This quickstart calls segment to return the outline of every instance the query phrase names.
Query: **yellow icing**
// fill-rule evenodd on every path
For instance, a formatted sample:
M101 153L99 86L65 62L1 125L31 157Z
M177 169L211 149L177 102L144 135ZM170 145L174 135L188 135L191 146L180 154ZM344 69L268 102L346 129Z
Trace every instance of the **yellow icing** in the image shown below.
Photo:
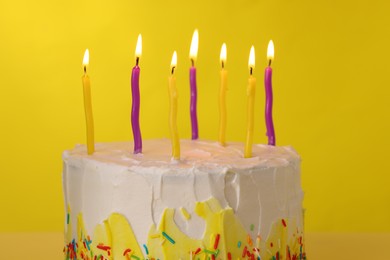
M110 231L111 231L112 241L113 259L118 260L127 258L123 254L126 249L131 249L134 256L139 256L142 260L143 255L141 250L137 242L134 234L129 224L126 219L122 214L114 213L110 215L108 220Z
M65 253L65 259L72 259L76 248L77 259L93 260L96 255L96 259L115 260L172 259L188 259L199 260L213 259L212 255L217 259L228 259L228 253L232 254L230 259L255 259L259 256L263 259L276 259L283 260L294 259L306 259L303 243L303 233L298 230L295 220L287 219L278 219L273 224L266 240L261 239L259 235L254 238L247 232L231 208L222 209L217 199L211 198L206 201L196 203L194 212L205 221L205 229L202 239L193 239L182 232L174 222L175 209L165 208L157 228L153 223L149 231L146 245L139 245L130 225L125 217L118 213L113 213L102 224L95 226L92 242L86 233L83 218L81 212L77 217L77 241L70 239L71 223L69 223L66 235L67 242ZM185 208L180 208L184 217L183 210L188 213ZM219 236L218 244L215 242ZM145 253L148 248L149 255Z

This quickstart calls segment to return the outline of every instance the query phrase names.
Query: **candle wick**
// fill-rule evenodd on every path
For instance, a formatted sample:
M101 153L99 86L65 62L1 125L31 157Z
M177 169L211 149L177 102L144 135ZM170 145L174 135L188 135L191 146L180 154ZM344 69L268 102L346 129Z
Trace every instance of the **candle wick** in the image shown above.
M84 74L86 74L86 66L84 64Z
M250 75L252 75L253 71L253 67L250 67Z
M138 66L139 62L139 57L137 55L136 60L136 66Z
M269 66L270 68L272 60L273 59L269 59L268 67Z
M194 67L194 59L191 59L192 67Z
M174 74L175 66L173 66L171 71L171 75L173 75Z
M220 62L222 63L222 68L224 68L224 61Z

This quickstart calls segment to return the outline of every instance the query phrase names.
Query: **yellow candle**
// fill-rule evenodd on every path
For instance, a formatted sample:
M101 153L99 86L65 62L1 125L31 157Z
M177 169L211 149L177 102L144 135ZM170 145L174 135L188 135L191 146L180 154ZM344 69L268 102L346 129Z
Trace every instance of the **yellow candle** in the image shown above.
M174 72L177 65L177 55L176 51L174 51L171 62L171 74L169 78L169 86L170 104L169 123L171 135L172 151L172 158L176 160L180 160L180 144L178 131L177 126L177 119L178 95L176 85L176 77L174 76Z
M253 74L253 70L255 66L255 53L254 46L252 46L250 52L249 60L248 64L250 72L250 75L248 81L247 94L248 98L247 109L247 133L245 149L244 158L248 158L252 157L253 131L254 131L254 110L255 96L256 78L251 74Z
M227 55L226 45L227 44L223 43L220 54L220 60L222 68L221 67L220 76L221 85L220 88L220 98L219 102L220 114L219 137L219 143L223 146L225 146L226 124L226 102L227 80L227 72L225 68L226 61Z
M84 55L83 62L84 74L82 78L83 86L84 99L84 103L86 122L87 144L87 152L89 155L94 153L94 127L92 111L91 93L89 76L87 74L87 69L89 62L89 52L87 48Z

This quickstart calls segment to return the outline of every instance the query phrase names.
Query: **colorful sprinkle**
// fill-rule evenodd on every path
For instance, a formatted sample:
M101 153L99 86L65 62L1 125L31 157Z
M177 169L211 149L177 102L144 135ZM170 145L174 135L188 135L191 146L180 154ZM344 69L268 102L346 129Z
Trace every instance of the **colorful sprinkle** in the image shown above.
M247 252L247 247L245 246L243 250L242 257L246 257L245 256Z
M215 240L214 245L214 249L217 249L218 247L219 242L220 238L220 234L217 234Z
M133 255L130 257L138 260L140 260L140 258L134 255Z
M216 253L212 251L207 249L204 249L204 252L208 254L213 255Z
M146 255L149 255L149 252L147 247L144 243L143 245L144 249L145 249Z
M101 243L97 245L97 248L102 250L107 251L111 249L111 247L109 246L105 246L105 245Z
M232 260L232 257L230 252L228 252L228 260Z
M252 240L250 235L248 233L247 237L247 241L250 246L254 245L253 244Z
M238 241L237 246L239 249L241 246L241 241Z
M92 242L88 242L85 238L84 240L85 245L86 244L88 251L90 251L90 246L88 245Z
M282 221L282 224L285 228L287 226L286 222L283 218L281 221Z
M130 250L132 249L127 248L129 249L127 249L123 252L123 256L125 256L132 251Z
M170 243L175 244L175 241L168 235L163 231L162 234Z

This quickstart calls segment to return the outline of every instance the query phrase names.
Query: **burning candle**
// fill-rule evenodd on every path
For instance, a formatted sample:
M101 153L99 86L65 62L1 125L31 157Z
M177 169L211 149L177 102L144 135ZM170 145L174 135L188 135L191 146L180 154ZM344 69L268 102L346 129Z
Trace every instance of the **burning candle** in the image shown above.
M90 85L90 81L89 77L87 73L87 68L89 64L89 51L90 50L86 49L83 59L83 66L84 74L82 78L83 88L84 99L84 103L86 122L87 145L87 153L90 155L94 153L94 126L92 110L91 93Z
M256 78L251 74L253 74L253 70L255 66L255 53L254 46L252 46L250 50L250 52L248 64L250 75L248 81L247 94L248 98L247 109L247 134L245 147L244 158L248 158L252 157L253 131L254 131L254 108L255 96Z
M197 109L197 91L196 74L195 61L197 57L198 47L198 30L195 30L193 34L192 40L190 48L190 58L191 62L190 75L190 97L191 95L190 104L190 113L192 129L192 140L194 140L198 139L198 130Z
M141 33L138 37L135 54L136 64L132 70L131 82L132 96L132 104L131 119L132 127L134 142L134 154L142 153L142 140L139 121L140 103L140 94L139 85L140 69L138 65L140 57L142 53L142 38Z
M227 72L225 68L225 67L227 56L226 44L224 42L221 48L220 57L221 66L220 77L221 84L220 87L220 97L219 101L220 113L219 137L219 143L223 146L225 146L226 123L226 102L227 80Z
M265 76L264 80L265 88L266 101L265 110L265 115L266 125L268 140L268 145L272 145L274 146L276 141L275 138L275 134L272 113L273 100L272 83L272 71L271 64L274 58L274 45L272 40L270 40L267 50L267 54L268 66L265 70Z
M169 78L169 90L170 102L169 123L171 135L172 151L172 157L175 161L180 159L180 144L178 131L177 126L177 115L178 99L178 95L176 85L176 78L174 74L177 64L177 55L176 51L174 51L171 62L171 74Z

